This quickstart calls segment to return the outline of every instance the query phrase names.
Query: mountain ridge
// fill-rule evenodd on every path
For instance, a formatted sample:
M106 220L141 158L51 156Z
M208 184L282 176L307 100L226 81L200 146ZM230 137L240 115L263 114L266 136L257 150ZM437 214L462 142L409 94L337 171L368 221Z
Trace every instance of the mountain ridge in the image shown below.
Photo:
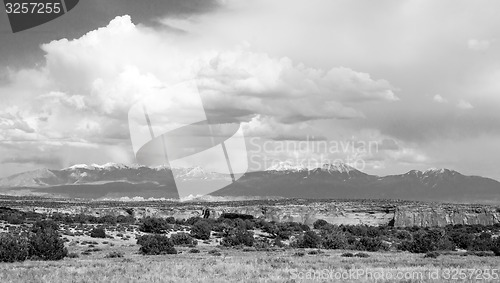
M466 176L454 170L432 168L425 170L411 170L403 174L382 176L370 175L344 163L326 163L310 167L285 162L275 164L263 171L247 172L237 181L210 193L211 196L226 197L274 197L297 198L336 199L397 199L431 201L471 202L500 201L500 183L495 180L478 176ZM166 166L150 167L134 164L130 165L107 163L102 165L92 164L77 164L60 170L42 169L16 174L0 179L0 194L35 193L47 194L51 196L64 196L90 198L128 197L143 196L152 197L175 198L179 196L176 187L176 181L192 182L193 186L202 187L211 182L215 184L222 180L228 180L229 175L209 172L200 167L188 168L170 168ZM91 190L93 194L87 194L81 190Z

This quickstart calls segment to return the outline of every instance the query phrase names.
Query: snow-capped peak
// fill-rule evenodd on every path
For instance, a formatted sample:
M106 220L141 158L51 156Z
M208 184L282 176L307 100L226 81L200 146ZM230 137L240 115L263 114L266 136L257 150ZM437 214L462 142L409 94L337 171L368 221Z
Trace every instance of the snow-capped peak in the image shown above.
M99 169L125 169L129 167L127 165L121 164L109 162L109 163L104 164L102 165L92 164L93 167Z
M424 173L443 173L448 169L440 168L441 169L436 168L430 168L426 170L425 169Z
M326 163L322 165L321 169L329 171L336 171L342 173L348 173L352 171L355 171L356 169L342 162L337 162L333 163Z
M288 161L283 162L279 162L274 164L265 171L292 171L290 172L308 171L318 169L325 171L334 172L332 171L343 173L348 173L352 171L356 171L356 169L346 164L341 162L329 163L322 163L324 164L319 163L306 165L301 163L295 164Z
M286 161L284 162L279 162L274 164L265 170L268 171L295 171L295 172L304 170L308 170L308 168L302 164L294 164L290 162Z
M75 165L62 169L65 170L71 170L82 169L86 169L90 170L94 169L93 167L86 164L75 164Z
M102 165L94 164L89 165L85 164L76 164L67 168L63 169L64 170L74 170L81 169L92 170L96 170L101 169L99 170L119 169L124 169L129 168L129 167L123 164L113 163L110 162Z

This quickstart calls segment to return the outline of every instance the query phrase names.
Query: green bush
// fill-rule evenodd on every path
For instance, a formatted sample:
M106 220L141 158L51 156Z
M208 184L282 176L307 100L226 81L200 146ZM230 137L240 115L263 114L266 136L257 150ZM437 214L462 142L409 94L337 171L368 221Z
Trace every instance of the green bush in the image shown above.
M431 230L419 230L413 233L412 240L408 240L404 241L400 244L399 249L408 251L414 253L425 253L438 250L454 250L455 246L453 243L442 229L435 229Z
M439 257L440 254L438 252L434 251L430 252L429 252L425 254L424 258L435 258Z
M382 240L378 237L374 238L368 237L362 237L355 245L354 249L360 250L373 252L381 250L388 250L388 246L384 244Z
M64 245L64 241L56 230L46 229L48 230L38 230L38 232L29 234L28 238L30 249L30 257L35 259L48 260L59 260L67 256L68 252Z
M0 233L0 262L9 262L22 261L26 260L29 256L29 243L26 237L12 234L10 233Z
M342 232L334 231L328 231L324 230L320 233L322 240L322 244L323 248L328 249L343 249L347 248L348 244L346 235Z
M222 239L221 244L221 245L230 247L233 246L242 246L240 245L249 246L253 246L254 242L253 232L242 229L237 228L233 228L235 229L230 230L226 236Z
M141 246L139 251L143 254L148 255L173 254L176 254L177 252L171 240L167 236L155 234L156 235L146 235L142 236L137 239L137 244Z
M139 227L139 230L146 233L153 233L158 234L163 233L170 229L171 228L170 226L165 219L160 218L146 217L141 220Z
M104 229L101 227L97 227L93 229L92 229L90 233L90 236L93 238L106 238L106 234Z
M319 235L318 235L313 231L306 231L304 234L299 237L294 245L299 248L320 248L321 246L322 241Z
M319 220L316 220L313 224L314 229L320 229L324 226L330 223L328 223L328 222L322 219L317 219Z
M32 226L31 231L34 233L43 232L48 230L57 231L59 230L59 224L56 222L52 220L38 220L40 221L36 221Z
M210 238L211 230L211 226L208 222L203 220L200 220L193 224L190 233L192 237L203 240L207 240Z
M234 219L251 220L255 218L251 215L246 214L230 213L223 213L220 217L221 218Z
M104 257L107 258L121 258L123 257L123 253L122 252L114 251L109 253Z
M198 242L192 237L188 234L183 232L179 232L179 233L172 234L170 237L171 240L174 245L187 246L193 246L198 244Z

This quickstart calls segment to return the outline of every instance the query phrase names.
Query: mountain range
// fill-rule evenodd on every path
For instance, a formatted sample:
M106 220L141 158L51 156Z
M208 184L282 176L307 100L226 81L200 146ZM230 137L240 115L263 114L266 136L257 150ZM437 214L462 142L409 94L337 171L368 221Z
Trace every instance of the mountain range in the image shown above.
M116 199L124 197L164 198L171 199L180 198L174 183L181 182L191 184L193 195L208 193L199 188L209 187L222 188L210 193L211 196L224 197L269 197L327 199L396 199L426 201L475 203L498 203L500 199L500 182L489 178L474 176L466 176L456 171L447 169L429 169L424 171L412 170L402 175L377 176L364 173L344 163L326 164L310 168L285 162L276 164L264 171L248 172L235 182L223 187L231 179L228 175L208 172L199 167L193 168L170 168L163 166L151 168L146 166L109 163L104 165L76 165L60 170L42 169L21 173L0 179L0 194L15 195L39 195L43 196L96 199Z

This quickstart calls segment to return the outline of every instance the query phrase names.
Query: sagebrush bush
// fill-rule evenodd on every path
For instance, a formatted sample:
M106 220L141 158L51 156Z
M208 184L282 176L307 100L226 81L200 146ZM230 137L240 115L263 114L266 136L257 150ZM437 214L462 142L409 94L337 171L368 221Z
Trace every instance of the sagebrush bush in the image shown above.
M232 213L223 213L220 217L221 218L234 219L251 220L255 218L251 215L246 214Z
M235 228L228 232L228 234L221 240L221 245L230 247L233 246L242 246L240 245L249 246L253 246L254 242L253 232L242 229L236 228Z
M320 229L324 226L328 224L328 222L322 219L320 219L316 220L313 224L313 228L316 229Z
M139 226L139 230L146 233L153 233L158 234L163 233L165 232L171 228L167 221L167 220L160 218L146 217L141 220L141 222Z
M137 239L137 244L141 246L139 251L143 254L148 255L171 254L176 254L177 252L171 240L167 236L155 234L156 235L146 235L142 236Z
M430 252L429 252L425 254L424 258L435 258L439 257L440 254L438 252L434 251Z
M454 250L455 246L444 231L440 229L434 229L432 230L418 230L412 234L412 240L408 240L404 241L399 245L399 249L408 251L414 253L425 253L434 251L439 250Z
M29 243L26 237L12 234L10 233L0 233L0 262L11 262L22 261L26 260L29 256Z
M347 248L348 244L347 238L345 234L346 233L335 231L330 232L330 231L323 230L321 233L322 243L323 248L328 249L343 249Z
M211 226L208 222L203 220L200 220L193 224L190 233L192 237L203 240L207 240L210 238L211 230L212 232Z
M170 238L172 242L174 245L185 246L194 246L198 244L198 241L197 241L192 237L188 234L183 232L179 232L171 235Z
M373 238L369 237L363 237L358 241L357 241L353 249L373 252L381 250L388 250L388 246L384 244L384 243L381 239L377 237Z
M293 245L299 248L320 248L322 244L322 240L320 236L313 231L307 231L301 235Z
M114 251L109 253L104 257L107 258L122 258L124 254L122 252Z
M46 229L48 230L39 230L38 232L29 234L28 239L29 242L30 258L45 260L59 260L67 256L68 252L64 245L64 241L56 230Z
M91 230L90 235L93 238L106 238L106 234L104 228L100 227L96 227Z
M32 226L31 231L35 233L47 231L47 230L58 231L59 229L59 224L56 222L52 220L38 220L40 221L36 221Z

